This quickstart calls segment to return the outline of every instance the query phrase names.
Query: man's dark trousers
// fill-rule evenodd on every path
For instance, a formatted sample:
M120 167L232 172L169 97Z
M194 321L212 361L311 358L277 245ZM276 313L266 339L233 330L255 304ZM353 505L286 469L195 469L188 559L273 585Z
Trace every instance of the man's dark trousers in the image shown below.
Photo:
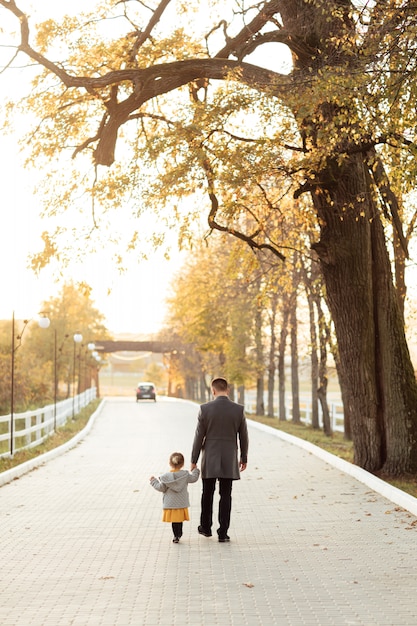
M217 479L219 482L219 495L220 493L218 520L219 522L218 536L224 538L227 534L228 529L230 524L231 508L232 501L231 496L233 479L225 478L202 478L203 485L201 503L201 513L200 524L205 531L211 531L213 511L213 501L216 483Z

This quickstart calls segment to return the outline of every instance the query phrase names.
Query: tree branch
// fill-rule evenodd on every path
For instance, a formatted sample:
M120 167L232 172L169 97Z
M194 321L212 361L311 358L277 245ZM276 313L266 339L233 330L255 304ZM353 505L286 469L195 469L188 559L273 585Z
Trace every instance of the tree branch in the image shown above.
M133 46L130 54L130 58L133 63L140 48L150 36L151 33L156 24L158 23L161 18L164 11L167 7L171 0L162 0L154 12L147 25L144 31L139 31L135 42Z
M129 118L138 109L147 101L199 79L237 80L255 89L264 90L267 86L275 96L284 95L291 83L291 79L287 76L249 64L222 58L222 51L214 58L187 59L170 63L157 64L147 68L130 68L111 71L101 76L74 76L69 74L62 68L34 50L29 42L29 28L28 19L24 12L18 8L14 0L0 0L0 5L13 13L19 21L21 41L18 49L58 77L67 88L81 88L90 93L108 87L114 87L111 98L104 102L108 115L103 118L98 131L93 139L86 140L79 149L98 141L94 154L95 164L109 166L114 162L115 146L119 129ZM234 42L243 43L244 36L257 31L278 10L279 0L271 0L257 18L242 30ZM122 82L132 84L131 94L121 102L117 102L117 85ZM146 32L150 31L159 19L170 0L162 0L149 23Z
M281 43L288 46L288 47L298 58L304 62L310 59L317 54L317 50L314 49L307 45L307 43L291 34L288 30L283 28L278 30L257 35L253 39L236 50L236 55L239 60L252 53L259 47L267 43Z
M124 124L134 111L138 109L146 102L159 95L165 94L200 78L211 78L221 80L229 78L238 80L256 89L264 90L265 86L269 86L275 95L282 95L287 92L292 80L288 77L250 64L220 59L194 59L162 64L143 69L113 71L102 77L82 79L80 86L98 87L115 82L131 80L136 86L133 92L123 101L113 107L98 143L94 156L97 164L110 166L114 160L115 145L119 127ZM76 82L79 84L81 79L77 77Z
M211 209L208 218L209 227L213 230L218 230L232 235L248 244L252 250L268 250L284 262L285 258L279 250L270 244L264 243L259 243L254 240L252 236L248 236L233 228L227 226L223 226L216 222L216 217L219 207L218 199L214 191L214 183L212 170L208 161L207 160L202 163L203 168L205 171L208 183L208 193L211 203ZM255 236L257 233L255 230Z
M254 37L271 18L274 15L279 12L280 4L281 4L280 0L272 0L266 2L264 6L250 23L243 28L235 37L228 39L225 46L215 55L218 58L227 58L232 54L233 54Z
M209 139L216 133L224 134L237 141L240 141L250 143L255 143L259 141L258 139L241 137L234 134L224 129L214 129L210 131L211 132L207 135L206 139Z

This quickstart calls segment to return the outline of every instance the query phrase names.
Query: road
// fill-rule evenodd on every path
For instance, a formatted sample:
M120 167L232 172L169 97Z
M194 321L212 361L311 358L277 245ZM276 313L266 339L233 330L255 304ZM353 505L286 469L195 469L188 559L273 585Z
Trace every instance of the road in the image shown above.
M184 536L179 545L172 544L170 526L161 522L161 495L149 487L149 475L167 471L169 454L177 449L189 457L198 408L187 401L173 400L137 403L131 398L108 398L87 437L73 449L1 488L0 530L2 550L0 626L242 626L360 626L415 626L417 622L417 586L415 572L417 552L417 518L346 474L300 448L250 425L250 449L248 469L234 486L230 545L197 535L201 482L190 485L191 523L185 523Z

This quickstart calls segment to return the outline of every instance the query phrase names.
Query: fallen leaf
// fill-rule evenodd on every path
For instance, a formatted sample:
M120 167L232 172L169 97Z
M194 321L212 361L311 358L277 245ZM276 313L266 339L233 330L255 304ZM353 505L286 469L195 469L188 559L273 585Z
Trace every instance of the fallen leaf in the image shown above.
M255 585L250 582L246 582L244 583L243 584L243 585L249 588L253 588L254 586Z

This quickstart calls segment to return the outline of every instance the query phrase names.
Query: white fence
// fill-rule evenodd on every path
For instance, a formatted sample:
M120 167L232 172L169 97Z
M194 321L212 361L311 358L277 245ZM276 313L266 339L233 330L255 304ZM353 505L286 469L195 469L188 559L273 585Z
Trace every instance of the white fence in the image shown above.
M96 398L96 388L93 387L72 398L48 405L42 408L27 412L14 414L13 419L13 445L11 445L12 441L11 430L11 418L10 414L0 417L0 457L10 456L11 451L16 452L20 450L35 447L47 439L55 429L65 424L69 418L78 413L93 400Z
M332 430L344 432L344 409L341 399L328 401ZM312 400L309 394L300 395L299 401L300 403L300 416L303 423L308 424L312 424ZM245 411L248 415L256 413L256 396L255 392L245 391ZM286 399L286 420L292 420L292 399L289 395ZM322 410L319 402L318 406L319 414L319 424L322 429L323 425ZM263 406L267 406L266 398Z

